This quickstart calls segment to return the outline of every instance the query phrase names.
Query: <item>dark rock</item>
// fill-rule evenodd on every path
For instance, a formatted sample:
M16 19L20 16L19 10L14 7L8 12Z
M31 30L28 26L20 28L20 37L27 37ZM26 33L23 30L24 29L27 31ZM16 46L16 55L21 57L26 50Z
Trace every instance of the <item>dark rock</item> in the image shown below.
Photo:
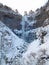
M0 20L4 22L3 23L7 25L7 26L13 30L13 29L17 29L20 30L21 28L21 24L20 24L22 19L22 15L18 14L9 7L5 5L4 7L1 3L0 5Z
M47 12L47 6L49 8L49 2L47 3L46 4L46 5L37 10L37 15L36 13L35 20L38 22L34 23L33 28L37 28L43 26L44 21L48 18L49 18L49 10Z

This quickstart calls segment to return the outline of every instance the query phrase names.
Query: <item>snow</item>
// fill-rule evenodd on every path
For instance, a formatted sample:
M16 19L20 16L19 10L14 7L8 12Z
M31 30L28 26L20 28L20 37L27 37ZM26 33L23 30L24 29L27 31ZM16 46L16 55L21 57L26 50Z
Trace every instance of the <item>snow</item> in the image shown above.
M3 51L3 56L6 55L6 57L10 59L10 58L14 58L20 52L17 50L17 47L20 47L23 46L23 45L25 41L16 36L6 25L2 23L0 20L0 24L1 26L0 26L0 32L1 32L0 34L2 36L2 35L5 35L3 36L3 42L0 40L0 45L4 44L3 49L0 49L1 50ZM1 36L0 39L2 38ZM1 33L3 33L1 34ZM9 44L7 45L7 44ZM5 39L5 40L4 40ZM7 40L7 41L6 41Z
M24 65L28 65L27 62L30 63L30 65L32 64L34 65L36 65L37 62L38 60L43 53L45 49L45 52L46 54L41 57L45 57L45 58L49 56L49 25L46 26L45 27L41 27L35 30L37 30L40 31L41 28L42 28L42 30L46 31L48 33L44 36L44 44L41 44L39 37L37 40L35 40L28 46L27 51L23 54L23 59L25 60L23 62L24 62ZM47 60L45 59L45 64L44 65L49 65L49 60ZM33 56L31 54L34 54L35 55L35 58L33 58ZM35 61L34 64L33 64L33 59ZM30 60L32 60L31 62ZM36 31L37 32L37 31ZM40 45L41 44L41 45ZM43 51L43 52L42 52Z
M19 46L23 44L24 41L16 36L6 25L3 29L3 31L7 30L10 34L10 36L6 35L5 38L7 39L11 39L12 37L12 44L13 42L15 46ZM1 23L0 22L0 24L1 24ZM21 41L21 42L20 43L20 41Z
M38 64L38 60L42 57L43 57L47 58L49 55L49 25L48 25L44 27L40 27L31 31L32 32L36 32L37 34L37 39L30 43L28 47L27 48L26 52L22 54L22 58L19 60L22 65L29 65L27 64L33 65L31 64L35 65ZM21 46L22 48L24 43L25 43L25 41L19 38L6 26L2 23L0 21L0 24L4 25L4 27L2 26L0 26L0 31L6 32L4 31L8 31L10 34L8 36L7 32L6 33L5 37L4 38L9 40L7 41L12 43L12 44L11 48L6 46L5 44L5 50L6 48L8 52L4 53L10 62L11 57L12 58L14 58L18 53L19 55L19 50L17 50L17 48L18 46L21 50ZM39 37L38 36L40 33L41 35L41 30L44 31L48 32L47 33L44 37L44 42L45 43L41 44L41 41ZM49 58L47 61L45 58L45 64L43 65L49 65ZM46 54L44 55L43 56L44 49ZM4 60L2 58L2 60L4 63L5 64ZM29 30L27 33L30 32ZM1 36L3 35L1 34L0 32ZM1 43L1 39L0 41ZM2 28L1 29L1 27L2 27Z
M22 32L22 30L13 29L15 30L13 31L17 33L15 34L21 34Z
M30 22L28 22L30 26L34 26L32 25L35 23L37 22L34 20Z
M28 55L27 53L34 52L36 52L37 49L35 48L39 48L38 47L40 43L39 44L40 40L36 39L38 40L35 40L30 44L26 53Z
M46 11L49 11L49 5L46 9Z
M49 25L45 26L45 27L40 27L35 29L37 29L29 30L29 31L26 31L24 30L25 22L24 21L28 22L30 26L31 24L33 24L35 21L33 21L30 24L29 21L26 19L26 17L24 16L23 20L23 19L21 24L22 24L22 30L19 31L18 30L15 30L17 33L22 33L23 32L22 36L23 36L24 39L24 34L26 34L27 35L29 32L34 32L35 33L36 32L37 39L34 40L34 41L31 42L31 43L27 43L24 40L21 39L12 32L11 29L9 29L5 24L2 23L0 20L0 47L1 45L4 44L3 48L1 49L3 53L3 56L5 55L8 59L10 61L11 58L15 58L15 56L19 59L17 59L17 62L20 62L20 65L40 65L41 64L42 65L43 62L43 65L49 65ZM41 42L42 31L46 31L46 35L45 36L43 36L43 41L44 41L44 43ZM4 65L5 65L5 62L2 56L2 62L4 62ZM20 59L19 55L22 56ZM2 38L2 35L3 35L3 38ZM4 41L1 41L1 39ZM27 46L27 44L30 44ZM23 51L26 51L23 53ZM18 63L16 64L19 65ZM18 61L18 60L20 60ZM25 20L24 20L25 19ZM25 49L25 50L24 49ZM1 56L1 55L0 55ZM1 57L0 57L1 58ZM41 60L42 59L42 60ZM45 62L45 63L44 63ZM3 65L3 64L2 64ZM15 65L15 64L14 65Z

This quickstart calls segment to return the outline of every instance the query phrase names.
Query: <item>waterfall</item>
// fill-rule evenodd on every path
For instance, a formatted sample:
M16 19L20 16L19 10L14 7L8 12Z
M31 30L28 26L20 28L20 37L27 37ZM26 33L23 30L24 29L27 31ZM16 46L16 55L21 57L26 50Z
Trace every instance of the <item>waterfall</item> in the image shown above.
M22 18L22 24L21 22L22 26L22 38L25 39L25 22L27 22L27 16L25 14Z

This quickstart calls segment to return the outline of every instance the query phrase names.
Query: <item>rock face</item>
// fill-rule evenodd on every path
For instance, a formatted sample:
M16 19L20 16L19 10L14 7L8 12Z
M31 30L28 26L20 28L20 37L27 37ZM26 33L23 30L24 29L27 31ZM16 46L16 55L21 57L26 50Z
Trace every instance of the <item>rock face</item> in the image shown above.
M37 12L35 16L36 21L37 21L34 25L33 27L36 28L37 27L41 27L46 19L49 18L49 1L45 4L47 5L45 5L36 11Z
M32 40L36 39L36 32L32 30L37 28L43 26L45 26L49 24L48 20L45 20L48 18L49 20L49 0L47 4L46 2L46 5L42 7L41 8L36 10L36 12L34 12L31 10L28 15L26 11L25 10L25 15L23 16L20 14L19 13L17 9L16 8L16 12L12 10L12 9L7 6L4 5L4 7L1 3L0 6L0 20L10 28L16 35L25 40L25 41L30 43L31 41L32 43ZM46 21L48 22L45 22ZM32 31L33 31L33 32L32 33ZM24 37L23 38L23 36L24 36ZM31 37L31 38L30 39L30 37Z
M33 40L34 34L31 32L28 33L27 37L26 34L29 31L33 29L33 23L34 23L34 12L32 10L29 12L29 14L26 14L23 16L21 14L19 14L18 10L16 9L16 11L13 11L11 8L5 5L3 5L0 3L0 19L5 25L7 25L15 34L18 35L19 37L22 38L23 31L22 28L23 28L22 20L23 22L25 22L25 25L24 26L24 30L26 33L25 33L25 41L30 40L29 42L31 42L31 40ZM31 35L33 36L32 38L30 38ZM19 31L21 31L20 33ZM16 31L16 30L18 30ZM24 20L23 19L24 19ZM17 31L18 31L18 32Z
M10 8L5 5L4 7L1 3L0 5L0 20L4 22L2 23L5 23L9 28L13 29L18 28L16 29L21 29L21 27L20 23L22 19L22 15L19 14L15 12Z

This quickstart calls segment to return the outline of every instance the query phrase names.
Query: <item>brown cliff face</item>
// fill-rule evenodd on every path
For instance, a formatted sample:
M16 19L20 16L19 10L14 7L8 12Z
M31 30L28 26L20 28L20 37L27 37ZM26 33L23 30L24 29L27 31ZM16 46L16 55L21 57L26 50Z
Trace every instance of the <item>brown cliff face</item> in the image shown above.
M4 22L3 23L7 24L6 25L12 29L16 29L15 28L17 29L21 29L21 27L20 23L22 19L22 15L18 14L10 8L6 6L3 6L0 2L0 20Z
M49 1L48 1L45 6L44 6L39 9L38 10L36 14L35 19L37 21L34 25L33 27L35 28L43 26L44 22L48 17L49 19Z

